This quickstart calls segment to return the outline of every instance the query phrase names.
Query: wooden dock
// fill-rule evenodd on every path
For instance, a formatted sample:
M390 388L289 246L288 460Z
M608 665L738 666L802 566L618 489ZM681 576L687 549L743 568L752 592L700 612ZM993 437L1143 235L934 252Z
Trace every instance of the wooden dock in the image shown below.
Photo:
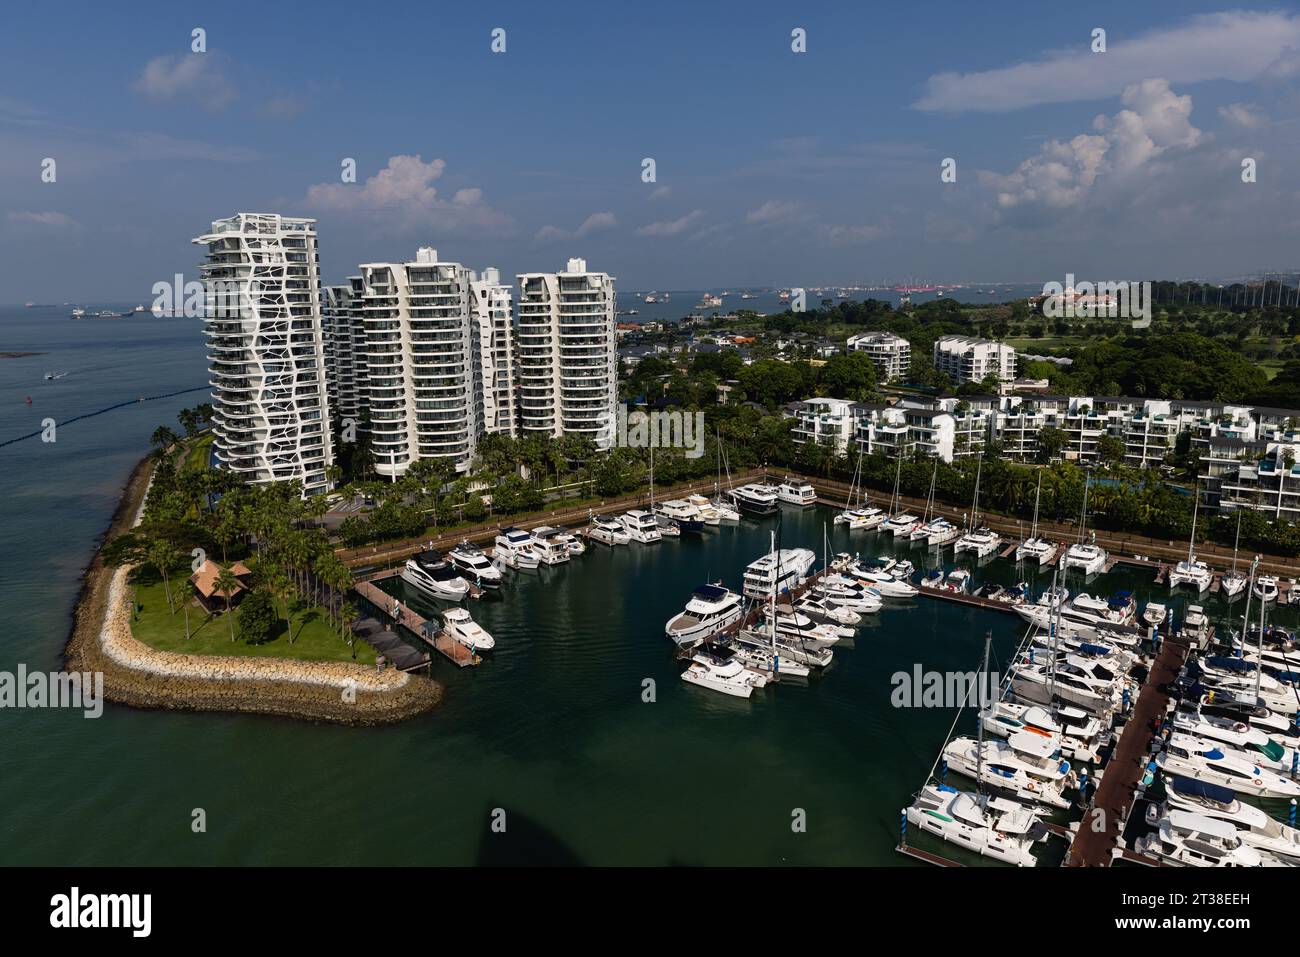
M910 845L900 843L896 847L896 851L906 856L940 867L963 867L963 864L941 856Z
M371 580L359 582L354 586L355 592L389 620L401 626L429 645L459 667L475 666L481 663L481 657L464 645L451 638L434 623L424 618L386 593Z

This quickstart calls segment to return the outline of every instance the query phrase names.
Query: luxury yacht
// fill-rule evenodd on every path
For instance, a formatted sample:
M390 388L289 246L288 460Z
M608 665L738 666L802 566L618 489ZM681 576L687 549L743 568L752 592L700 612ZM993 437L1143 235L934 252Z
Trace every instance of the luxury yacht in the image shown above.
M1122 698L1122 693L1113 679L1096 677L1077 663L1077 656L1067 654L1064 662L1058 659L1054 666L1050 659L1045 663L1017 664L1012 669L1011 687L1015 694L1024 700L1049 705L1059 701L1098 715L1110 714Z
M836 623L820 623L797 611L790 604L780 604L776 610L777 634L798 640L814 640L833 645L843 638L853 637L853 628ZM764 605L761 616L766 624L759 627L771 628L772 612L771 605Z
M721 524L722 517L716 505L705 496L698 494L693 494L686 498L687 504L696 509L700 519L705 526L717 526Z
M1028 732L1018 732L1005 739L985 740L981 745L976 739L967 737L953 738L943 749L943 757L952 768L994 790L1007 793L1021 800L1037 802L1060 808L1068 808L1071 802L1063 794L1064 783L1070 768L1069 762L1059 758L1059 752L1053 740Z
M775 593L779 594L792 586L805 576L816 560L815 553L805 548L781 549L778 553L770 552L750 564L744 571L742 593L750 598L766 599Z
M883 604L881 593L873 587L868 587L861 582L838 574L831 574L821 577L811 591L813 595L834 605L858 613L872 613L880 610Z
M906 810L906 820L913 826L935 835L948 842L989 858L1023 867L1035 867L1036 861L1031 852L1033 844L1045 838L1047 833L1036 810L1008 799L960 791L945 784L924 786Z
M450 637L476 652L492 650L495 646L495 641L489 633L473 620L469 612L462 608L453 608L443 612L444 631Z
M881 558L878 564L867 567L858 562L846 568L844 574L848 577L858 580L868 587L876 589L883 598L909 598L917 595L917 588L906 580L901 580L892 573L898 565L893 559Z
M653 504L652 512L661 523L664 519L674 525L683 532L699 533L703 530L705 522L698 508L684 500L667 500Z
M987 527L981 527L972 530L958 539L954 548L956 554L969 553L973 554L978 558L983 558L995 553L1001 544L1001 539L999 535Z
M502 581L501 571L492 563L483 550L467 541L463 541L447 552L447 560L461 572L462 576L482 588L491 589L500 588Z
M608 516L593 516L587 534L590 539L612 546L625 544L629 544L632 540L632 536L626 527L618 519Z
M754 483L741 486L729 491L734 504L742 512L760 516L771 515L777 513L777 492L771 487L766 485Z
M749 698L762 677L749 670L743 662L733 659L721 664L711 657L696 655L681 676L683 680L689 683L735 697Z
M834 624L851 628L861 623L862 617L858 612L825 597L806 595L795 603L794 610L815 622Z
M401 575L403 580L418 590L433 597L448 601L459 601L467 596L469 589L469 584L461 575L457 568L445 560L435 551L426 551L407 561Z
M560 530L550 526L540 526L532 530L533 547L541 562L548 565L557 565L570 561L572 554L569 545L570 536L563 534Z
M816 504L816 492L812 485L806 482L795 480L788 477L777 487L777 497L780 502L806 508Z
M1161 805L1149 804L1146 814L1147 823L1154 826L1172 810L1186 811L1231 823L1244 843L1262 852L1295 861L1300 859L1300 829L1275 821L1259 808L1238 800L1235 792L1227 788L1179 776L1172 776L1165 780L1166 799Z
M1288 799L1300 796L1300 784L1269 770L1260 767L1248 758L1229 753L1215 743L1176 732L1171 737L1167 747L1156 757L1157 766L1166 773L1218 785L1255 796Z
M668 621L665 628L666 635L680 647L690 648L706 640L743 617L742 597L720 585L704 584L695 589L684 610Z
M1232 823L1181 810L1173 810L1158 821L1157 830L1153 833L1139 837L1134 842L1134 849L1139 853L1187 866L1208 867L1259 867L1263 861L1258 851L1243 842Z
M645 544L658 542L662 539L659 526L653 515L643 510L632 510L623 514L620 519L633 541Z
M501 530L494 540L493 558L508 567L523 570L537 568L541 562L533 546L533 539L529 532L512 527Z
M1175 712L1173 723L1176 730L1206 741L1218 742L1262 767L1284 772L1290 772L1296 752L1269 737L1263 730L1254 728L1244 723L1226 718L1184 710Z

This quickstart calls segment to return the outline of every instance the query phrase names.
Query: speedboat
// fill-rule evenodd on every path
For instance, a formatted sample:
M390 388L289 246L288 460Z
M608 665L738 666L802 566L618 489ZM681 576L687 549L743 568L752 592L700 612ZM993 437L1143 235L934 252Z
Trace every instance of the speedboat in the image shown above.
M465 578L482 588L493 589L500 588L502 581L502 573L480 548L466 541L462 542L447 552L447 560L457 568Z
M1059 548L1057 544L1041 538L1032 538L1020 543L1015 553L1015 561L1020 562L1024 561L1036 563L1041 566L1050 564L1057 556Z
M877 590L883 598L909 598L917 595L917 588L908 581L896 578L892 573L897 564L893 559L881 558L878 564L869 567L863 566L859 561L845 569L845 575Z
M533 540L530 532L511 527L502 530L494 539L493 558L510 568L526 570L538 568L540 559L533 547Z
M1148 602L1143 612L1142 617L1143 622L1153 628L1159 628L1167 618L1168 610L1166 606L1162 604L1154 602Z
M974 738L956 737L943 748L942 756L950 767L994 790L1022 800L1041 803L1060 808L1068 808L1071 804L1062 791L1071 765L1060 757L1055 742L1043 736L1019 731L1006 739L985 740L982 744Z
M1278 598L1279 592L1278 580L1275 576L1261 575L1256 580L1253 591L1254 596L1264 602L1274 601Z
M1180 561L1169 572L1168 583L1171 590L1183 586L1193 587L1199 594L1210 588L1213 575L1207 564L1203 561L1191 559Z
M1133 848L1139 853L1178 864L1201 867L1249 867L1260 866L1262 859L1258 851L1242 842L1233 823L1182 810L1171 810L1167 815L1159 819L1156 832L1136 838Z
M816 560L815 553L805 548L782 549L778 552L770 552L750 564L744 572L742 591L747 597L763 599L787 590L805 576Z
M742 597L720 585L706 584L695 588L684 610L669 620L665 627L665 634L680 647L690 648L701 643L737 621L743 617Z
M969 553L973 554L978 558L984 558L996 552L1002 542L999 535L987 527L980 527L972 530L959 538L954 546L955 554Z
M1108 557L1106 551L1094 543L1079 543L1069 547L1062 562L1062 569L1067 571L1073 568L1081 570L1085 576L1096 574L1104 570Z
M970 584L972 577L970 571L964 568L953 568L944 579L943 588L946 590L959 593L968 593L970 589Z
M857 612L826 598L807 595L795 602L794 610L816 622L827 623L851 627L861 624L862 616Z
M1230 753L1215 743L1184 734L1175 732L1167 745L1156 758L1157 765L1165 774L1181 776L1218 785L1256 796L1288 799L1300 796L1300 784L1269 770L1263 769L1246 757Z
M418 590L432 597L448 601L460 601L468 594L469 584L461 575L458 569L447 561L436 551L426 551L407 561L401 574L403 580Z
M1047 833L1036 810L1003 798L964 792L943 784L924 786L904 813L909 824L982 856L1023 867L1035 867L1036 861L1031 852L1033 844L1045 838Z
M625 544L629 544L632 540L632 536L622 522L610 516L593 516L587 534L590 539L612 546Z
M1172 810L1182 810L1231 823L1244 843L1262 852L1293 860L1300 859L1300 829L1279 823L1259 808L1241 801L1231 789L1179 776L1172 776L1165 779L1166 799L1162 805L1149 804L1146 816L1147 823L1154 826Z
M778 509L776 491L769 486L756 483L752 483L735 488L729 491L732 501L740 511L755 515L762 516L775 514Z
M780 502L806 508L816 504L816 492L812 485L806 482L795 480L788 477L777 487L777 497Z
M570 561L572 553L569 546L572 537L551 526L540 526L532 530L533 547L542 563L553 566Z
M700 655L693 657L689 666L682 674L682 681L735 697L749 698L762 677L749 670L742 662L733 659L724 663L719 663L714 659Z
M447 635L463 645L476 652L492 650L495 646L495 641L489 633L473 620L468 611L462 608L452 608L443 613L444 630Z
M661 538L659 526L653 515L643 510L632 510L623 514L620 519L633 541L645 544L659 542Z
M678 499L655 503L652 508L652 512L661 523L666 520L684 532L702 532L704 525L704 519L698 508L686 501Z

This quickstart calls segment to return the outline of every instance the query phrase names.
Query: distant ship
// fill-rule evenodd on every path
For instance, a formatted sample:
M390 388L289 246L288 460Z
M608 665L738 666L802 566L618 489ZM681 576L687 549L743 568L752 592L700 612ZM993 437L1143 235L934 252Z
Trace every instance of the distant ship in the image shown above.
M63 372L48 372L44 375L46 380L55 380L60 379L69 373L65 371Z
M645 296L643 301L647 304L656 304L659 300L654 294L650 294Z

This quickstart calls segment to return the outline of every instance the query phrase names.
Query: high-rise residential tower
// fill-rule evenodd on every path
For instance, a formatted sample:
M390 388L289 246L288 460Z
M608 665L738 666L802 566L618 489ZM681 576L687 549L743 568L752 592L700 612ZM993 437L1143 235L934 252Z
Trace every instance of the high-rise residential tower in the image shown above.
M615 301L614 278L604 273L588 271L585 259L569 259L566 270L558 273L526 273L518 276L519 294L517 305L517 367L520 434L534 434L587 436L603 449L614 444L617 391L617 358L615 340Z
M515 394L515 369L512 291L511 285L500 283L500 270L489 266L477 278L471 274L471 306L473 314L473 347L476 402L481 408L479 415L482 432L515 436L517 432Z
M362 347L365 341L364 323L361 318L360 277L350 277L347 285L325 286L322 291L322 308L324 328L327 382L332 421L336 430L343 430L349 425L355 426L354 432L363 428L367 413L366 367Z
M212 391L214 444L220 465L251 483L301 480L306 495L327 491L333 457L327 391L315 221L272 214L241 213L212 223L211 231L192 240L206 249L206 258L199 268L206 290L205 326Z

